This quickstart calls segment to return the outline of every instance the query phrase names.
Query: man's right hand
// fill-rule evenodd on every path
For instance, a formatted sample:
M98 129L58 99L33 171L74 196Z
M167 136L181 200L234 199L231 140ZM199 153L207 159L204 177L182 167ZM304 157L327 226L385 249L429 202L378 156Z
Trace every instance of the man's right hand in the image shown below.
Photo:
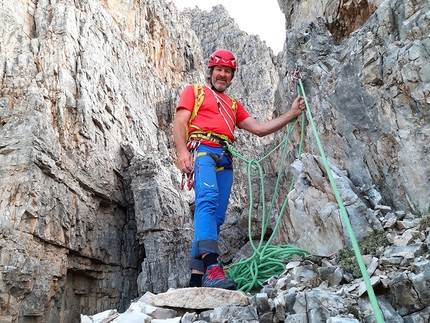
M305 102L303 97L302 96L298 96L294 101L291 106L291 110L290 108L291 114L292 112L295 117L298 117L306 108Z
M194 162L193 158L189 152L187 151L179 153L178 154L177 167L184 173L189 173L193 170L194 166Z

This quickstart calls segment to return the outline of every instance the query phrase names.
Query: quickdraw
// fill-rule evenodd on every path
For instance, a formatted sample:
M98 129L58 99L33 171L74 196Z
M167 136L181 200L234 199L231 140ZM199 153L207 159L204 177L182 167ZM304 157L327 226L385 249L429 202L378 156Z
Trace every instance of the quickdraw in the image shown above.
M188 190L191 190L194 184L195 180L195 176L194 171L189 172L191 173L182 173L182 178L180 188L182 191L184 188L186 182L187 186ZM195 139L190 139L187 144L187 148L194 160L194 163L197 157L198 148L199 148L201 141L201 139L197 138Z
M291 83L293 90L294 96L298 95L297 94L298 80L301 79L300 67L296 64L295 71L292 71L290 74L291 79Z

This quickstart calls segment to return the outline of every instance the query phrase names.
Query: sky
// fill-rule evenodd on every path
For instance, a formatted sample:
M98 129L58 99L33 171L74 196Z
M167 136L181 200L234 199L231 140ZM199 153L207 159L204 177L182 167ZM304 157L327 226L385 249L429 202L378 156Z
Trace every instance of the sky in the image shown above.
M261 40L265 40L267 45L272 48L275 55L279 53L283 48L285 36L285 18L279 7L277 0L254 1L246 0L172 0L180 11L187 7L192 8L197 7L202 10L211 11L213 6L221 3L229 13L231 17L235 19L241 30L254 35L259 35ZM165 1L170 3L170 0Z

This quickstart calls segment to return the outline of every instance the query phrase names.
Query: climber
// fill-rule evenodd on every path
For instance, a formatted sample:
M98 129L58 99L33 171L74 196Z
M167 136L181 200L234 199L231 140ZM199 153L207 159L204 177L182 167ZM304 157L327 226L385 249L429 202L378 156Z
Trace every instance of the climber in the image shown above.
M261 137L272 133L280 129L300 115L305 108L305 103L302 96L297 97L288 111L274 119L261 123L252 117L244 108L240 102L229 97L225 92L230 85L236 71L236 59L230 51L223 49L218 49L210 56L208 65L207 86L203 86L204 98L199 104L197 114L195 105L196 99L195 86L189 85L183 90L178 103L173 126L173 133L177 156L177 167L185 174L189 175L193 174L193 186L195 193L194 232L194 240L191 250L190 270L191 269L190 287L214 287L235 290L236 288L234 280L225 276L222 266L218 261L218 236L220 228L224 221L233 180L232 160L225 146L225 142L233 143L235 126Z

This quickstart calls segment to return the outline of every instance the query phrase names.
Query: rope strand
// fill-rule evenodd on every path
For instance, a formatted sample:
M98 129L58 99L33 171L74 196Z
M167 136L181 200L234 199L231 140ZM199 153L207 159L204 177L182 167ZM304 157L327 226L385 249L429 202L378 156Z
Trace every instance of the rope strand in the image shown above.
M232 123L233 127L235 124L235 118L233 120L233 118L229 113L229 111L233 111L232 109L224 99L218 95L215 91L211 89L212 92L217 102L219 113L220 111L220 114L223 118L232 136L234 135L234 132L232 128L224 114L222 110L226 113ZM229 106L230 110L227 110L226 105L228 108ZM224 106L225 103L226 106ZM235 117L235 113L234 116Z
M375 295L367 270L351 225L348 215L344 206L335 182L321 143L315 126L311 112L309 108L301 79L298 79L299 89L299 93L302 93L306 105L309 121L315 136L316 141L331 185L337 202L348 232L362 276L364 281L371 304L374 311L377 323L385 323Z
M272 246L270 243L274 237L280 222L288 201L288 196L285 200L280 211L275 227L268 241L264 244L263 240L269 223L270 217L266 218L265 195L262 168L259 162L261 162L282 146L284 146L279 170L274 192L268 214L272 214L272 211L278 191L280 178L287 151L287 143L292 132L297 124L297 119L292 126L289 123L287 134L283 141L278 145L268 154L259 160L247 160L236 151L232 145L227 144L228 149L232 155L246 163L247 168L250 203L248 218L248 235L251 246L254 250L253 255L249 258L243 258L239 262L232 264L226 272L227 276L235 280L239 290L247 292L258 286L262 286L265 281L274 275L281 274L285 268L284 261L290 259L295 255L306 256L309 252L299 248L287 245L279 246ZM377 323L385 323L380 309L356 239L348 216L333 177L316 129L308 103L299 72L296 71L294 80L295 89L298 95L302 95L305 102L307 115L312 129L331 185L337 201L346 226L367 291L375 316ZM260 240L257 247L253 242L251 228L251 223L253 206L252 177L253 172L260 177L261 189L262 217L262 226ZM300 160L303 146L304 137L305 111L301 114L301 133L298 154ZM294 184L293 179L289 191L293 190Z

